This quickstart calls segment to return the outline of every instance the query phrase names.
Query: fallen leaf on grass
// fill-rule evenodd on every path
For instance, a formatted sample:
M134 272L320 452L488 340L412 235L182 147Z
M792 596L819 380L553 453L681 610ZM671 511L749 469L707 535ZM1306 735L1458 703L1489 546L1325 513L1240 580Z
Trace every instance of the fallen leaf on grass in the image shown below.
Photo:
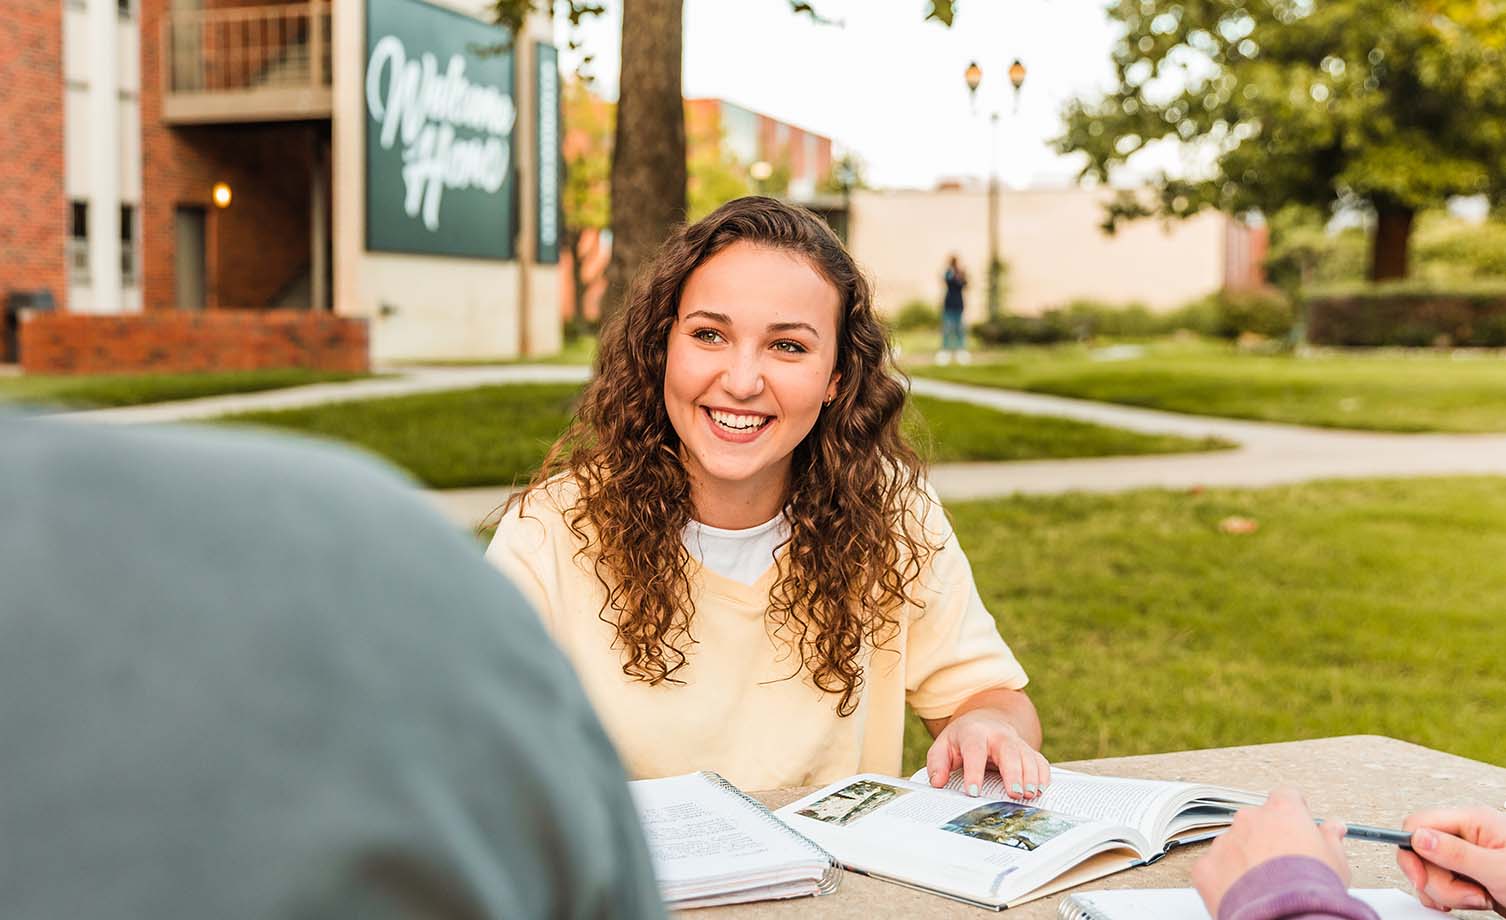
M1259 523L1251 518L1240 516L1230 516L1221 520L1218 525L1220 532L1233 535L1244 535L1256 532L1259 528Z

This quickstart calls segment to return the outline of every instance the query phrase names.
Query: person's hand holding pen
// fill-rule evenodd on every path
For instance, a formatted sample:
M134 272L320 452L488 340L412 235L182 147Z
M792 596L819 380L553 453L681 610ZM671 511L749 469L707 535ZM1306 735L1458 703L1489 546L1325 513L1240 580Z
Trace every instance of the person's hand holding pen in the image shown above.
M1471 808L1437 809L1419 812L1406 818L1403 827L1413 833L1413 852L1398 850L1396 863L1414 886L1421 904L1434 909L1491 909L1506 918L1506 814L1481 806Z
M1230 830L1218 837L1207 852L1192 866L1192 880L1211 916L1218 917L1219 905L1230 888L1249 870L1270 860L1284 856L1304 856L1316 859L1333 869L1344 885L1348 885L1350 873L1342 843L1346 828L1341 822L1329 822L1317 827L1301 795L1293 788L1280 788L1271 792L1265 804L1259 807L1242 808L1236 813Z

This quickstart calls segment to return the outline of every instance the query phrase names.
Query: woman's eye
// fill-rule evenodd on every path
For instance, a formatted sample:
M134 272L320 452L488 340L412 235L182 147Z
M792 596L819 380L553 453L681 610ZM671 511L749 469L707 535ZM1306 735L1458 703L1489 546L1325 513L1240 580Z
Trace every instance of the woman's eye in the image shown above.
M720 334L714 330L708 328L697 330L691 333L692 337L704 342L711 344L715 344L721 340Z
M807 349L800 343L788 340L782 340L773 344L773 347L777 350L792 354L801 354L806 353Z

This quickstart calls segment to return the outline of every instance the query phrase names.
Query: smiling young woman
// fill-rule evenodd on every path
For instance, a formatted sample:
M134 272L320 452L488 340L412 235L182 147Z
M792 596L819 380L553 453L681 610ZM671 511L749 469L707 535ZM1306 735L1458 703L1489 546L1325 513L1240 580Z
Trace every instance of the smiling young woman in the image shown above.
M814 214L767 198L744 198L671 235L603 334L595 371L574 421L529 487L507 504L487 556L527 593L572 661L633 776L641 778L712 769L745 788L810 785L862 771L894 773L900 768L904 706L908 701L936 736L927 763L936 784L960 766L972 786L991 762L1026 799L1035 796L1049 778L1035 709L1022 690L1027 679L975 591L969 564L899 427L906 391L897 380L868 283L836 237Z

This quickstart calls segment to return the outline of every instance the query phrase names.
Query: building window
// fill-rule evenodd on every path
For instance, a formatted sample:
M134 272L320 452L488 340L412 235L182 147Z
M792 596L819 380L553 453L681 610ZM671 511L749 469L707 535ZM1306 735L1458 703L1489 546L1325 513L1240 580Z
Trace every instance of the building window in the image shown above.
M136 208L132 205L122 205L120 216L121 242L121 277L123 287L135 287L137 283L137 255L135 242L137 234L135 228Z
M88 205L86 201L70 201L70 235L68 241L68 260L71 284L81 286L90 285L88 234Z
M120 18L127 19L131 18L133 14L133 6L134 0L117 0L118 12Z

